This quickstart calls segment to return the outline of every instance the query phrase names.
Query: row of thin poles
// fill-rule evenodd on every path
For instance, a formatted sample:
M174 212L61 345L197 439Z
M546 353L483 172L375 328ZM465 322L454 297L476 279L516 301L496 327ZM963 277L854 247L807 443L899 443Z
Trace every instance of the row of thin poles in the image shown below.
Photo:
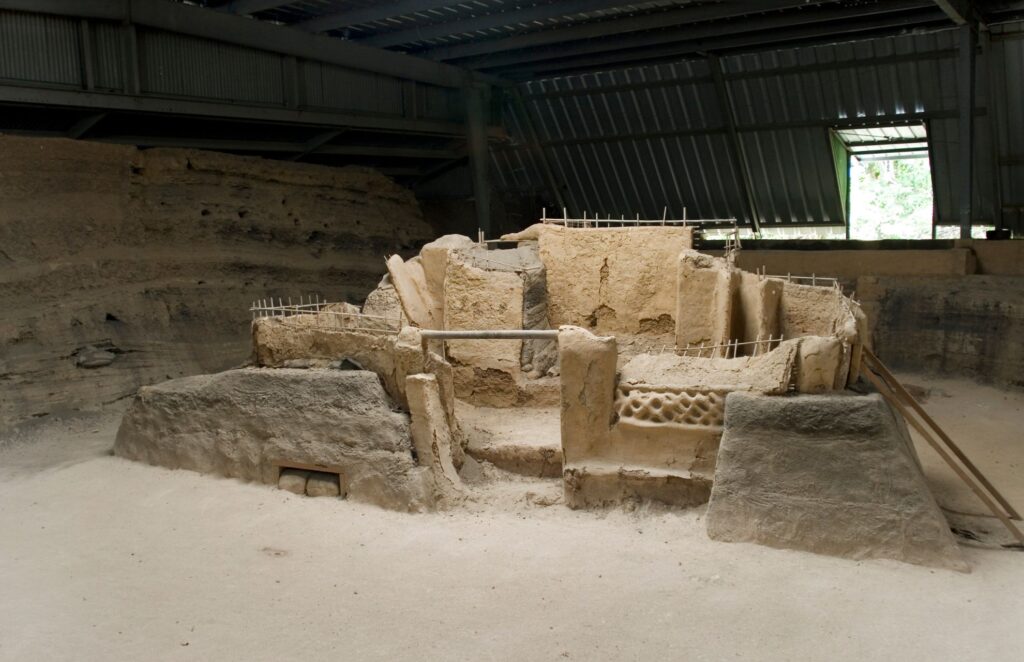
M279 297L276 300L272 297L268 299L259 299L252 302L250 309L253 315L253 319L264 317L281 316L319 312L329 303L325 300L321 300L318 294L311 295L301 295L295 304L290 296L286 299Z
M722 219L687 219L686 214L686 208L684 207L682 219L667 219L667 207L664 207L662 219L641 219L639 212L633 219L627 219L622 214L619 219L615 219L609 214L605 214L604 218L595 213L591 218L585 211L582 218L568 218L567 208L563 208L563 217L548 217L546 207L542 212L541 222L545 224L556 224L571 227L601 227L602 222L605 227L653 225L660 226L683 226L709 224L736 224L736 218Z
M808 283L812 286L833 287L839 287L839 280L833 277L817 276L814 272L809 276L800 276L789 273L784 275L776 274L770 275L766 273L766 267L762 267L754 271L762 279L769 278L782 280L799 284L802 283Z
M662 346L660 354L671 350L681 356L701 358L738 358L740 354L740 348L753 346L753 351L747 356L751 358L768 353L780 344L784 339L783 335L776 337L771 333L766 340L759 334L754 341L742 341L737 340L724 343L711 345L703 343L699 345L689 343L684 347L677 347L668 345Z
M301 295L296 303L290 298L279 298L260 299L253 301L250 310L253 320L271 317L284 318L303 316L307 319L312 318L313 326L330 330L398 333L402 327L402 316L394 317L341 311L327 309L333 304L323 299L318 295Z

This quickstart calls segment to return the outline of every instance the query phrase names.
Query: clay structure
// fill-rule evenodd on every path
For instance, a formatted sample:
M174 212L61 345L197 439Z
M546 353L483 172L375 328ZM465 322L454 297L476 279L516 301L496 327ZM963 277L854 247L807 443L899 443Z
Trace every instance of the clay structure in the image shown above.
M831 278L801 281L737 269L735 252L716 258L694 250L692 226L574 227L543 223L503 238L502 249L453 234L426 244L415 258L388 257L386 277L360 307L347 304L256 302L252 330L254 368L174 381L141 390L123 423L115 452L143 461L271 483L296 493L346 496L401 510L443 509L471 496L459 476L467 447L481 449L499 466L528 467L539 476L561 475L566 505L576 509L651 501L684 508L710 502L709 534L720 540L748 541L857 558L877 556L958 569L965 567L924 481L906 433L883 400L851 397L847 389L859 376L862 349L869 343L867 318ZM506 460L485 442L470 444L458 417L460 407L559 407L560 447L519 450ZM297 413L314 410L309 422ZM894 486L880 496L878 484Z

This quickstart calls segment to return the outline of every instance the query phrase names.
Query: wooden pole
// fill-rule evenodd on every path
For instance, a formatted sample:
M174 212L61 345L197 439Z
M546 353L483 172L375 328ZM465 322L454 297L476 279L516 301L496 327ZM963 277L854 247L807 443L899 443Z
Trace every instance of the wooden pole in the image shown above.
M916 418L911 417L894 392L890 391L885 383L869 369L862 364L862 373L875 387L879 392L903 417L908 423L912 425L925 440L968 486L985 505L1004 525L1020 543L1024 545L1024 535L975 482L964 471Z
M902 396L903 400L912 407L917 414L929 425L954 454L1004 509L1011 519L1020 520L1020 516L1017 512L936 422L932 419L917 401L898 381L870 349L863 347L863 354L867 357L874 368L898 395Z

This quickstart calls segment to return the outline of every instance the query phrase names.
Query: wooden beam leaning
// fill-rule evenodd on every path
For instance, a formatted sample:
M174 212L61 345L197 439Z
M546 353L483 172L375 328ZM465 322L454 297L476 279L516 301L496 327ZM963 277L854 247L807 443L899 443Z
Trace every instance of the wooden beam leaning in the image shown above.
M918 420L910 415L897 396L880 377L876 376L866 365L862 364L861 372L875 387L879 392L904 418L940 456L968 486L985 505L1003 524L1011 534L1020 544L1024 545L1024 535L1004 513L992 501L986 493L954 460L938 442Z
M872 368L886 381L887 385L903 399L939 437L950 449L953 453L999 503L1011 519L1020 520L1020 515L995 487L990 482L957 445L923 408L920 404L899 382L896 378L872 351L865 347L862 352L867 357Z

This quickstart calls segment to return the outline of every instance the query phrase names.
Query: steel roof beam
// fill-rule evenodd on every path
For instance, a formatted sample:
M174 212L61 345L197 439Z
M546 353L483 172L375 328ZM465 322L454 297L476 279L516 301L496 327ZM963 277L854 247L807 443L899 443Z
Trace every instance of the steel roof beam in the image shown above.
M548 4L528 7L454 21L388 32L361 39L357 39L358 43L379 47L388 47L413 42L440 38L446 36L487 30L500 27L540 21L624 6L631 4L630 0L565 0Z
M259 153L300 153L306 148L307 143L282 141L238 140L158 136L108 135L97 139L104 142L152 147L173 147L205 149L219 151L233 151ZM389 158L451 160L459 157L456 152L449 150L395 146L325 145L316 150L317 155L363 156Z
M342 127L377 132L410 133L426 135L463 136L466 132L463 124L431 120L417 120L369 115L360 115L256 106L249 106L226 102L163 98L0 84L0 102L31 105L59 106L116 111L195 116L236 120L327 127ZM500 136L492 128L492 138Z
M218 10L239 15L246 15L274 9L291 4L297 0L232 0L217 8Z
M66 134L67 138L77 139L81 139L107 116L106 112L92 114L82 118L69 128Z
M574 62L556 61L501 71L503 76L515 76L522 79L543 78L559 75L575 75L588 72L603 71L677 61L681 58L699 57L712 50L721 53L725 51L756 51L774 48L804 47L810 45L833 43L840 39L846 41L861 40L890 35L894 32L910 27L929 26L941 27L945 17L937 10L928 16L908 16L881 22L876 19L869 22L847 21L838 32L776 30L762 35L745 35L681 43L677 45L609 54L605 57L590 56ZM830 66L822 66L821 71L830 70Z
M685 30L678 30L670 37L663 34L641 35L631 40L616 40L611 44L606 44L596 52L592 44L540 52L531 51L487 59L487 64L475 63L488 68L509 68L516 66L532 73L546 73L556 71L599 69L626 62L684 55L725 48L755 47L760 44L766 45L800 39L828 36L840 36L873 29L904 26L943 20L943 14L924 3L926 10L907 13L905 9L922 3L895 0L886 4L887 9L876 9L871 13L884 15L864 16L860 8L851 8L841 11L831 10L814 14L769 17L737 23L701 26Z
M410 14L444 8L457 4L450 0L398 0L394 2L377 2L370 6L357 9L352 9L311 19L293 24L294 27L310 32L324 32L347 26L373 22Z
M445 61L501 52L610 36L622 37L623 33L662 29L667 27L685 25L698 21L718 20L774 10L790 9L810 6L807 2L800 0L746 0L739 2L718 3L693 7L683 6L677 9L590 23L559 29L547 30L493 40L476 41L455 46L430 49L418 53L434 60ZM821 4L821 0L817 0L813 5Z
M955 23L961 25L971 22L972 18L977 15L970 0L933 0L936 5Z
M120 21L322 62L359 70L446 87L462 88L479 77L461 68L325 36L316 36L288 27L167 0L99 0L87 3L64 0L0 0L0 9L17 9L30 12Z
M345 133L345 129L337 129L324 132L317 135L308 140L305 144L304 150L289 157L288 160L297 161L319 150L336 138Z

